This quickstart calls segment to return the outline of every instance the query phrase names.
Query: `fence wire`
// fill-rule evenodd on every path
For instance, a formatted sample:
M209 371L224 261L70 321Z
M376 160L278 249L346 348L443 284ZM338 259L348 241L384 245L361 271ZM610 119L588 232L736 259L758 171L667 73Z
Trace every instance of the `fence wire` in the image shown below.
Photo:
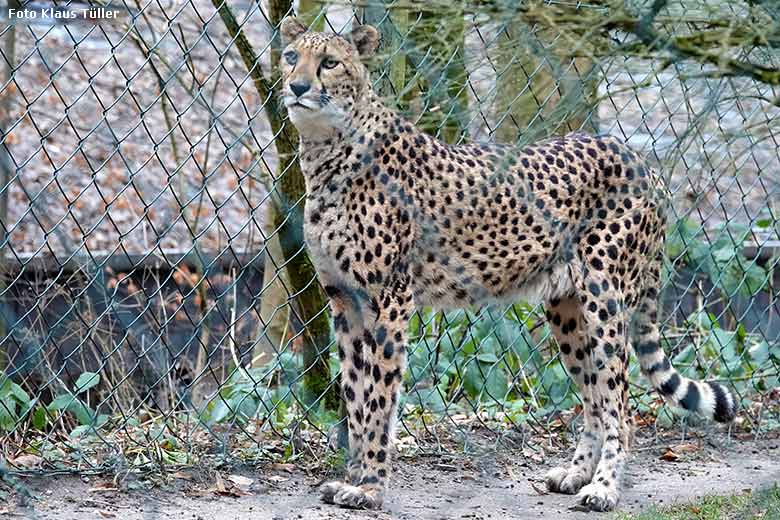
M474 140L523 143L576 130L616 135L652 161L663 174L675 198L667 240L663 293L663 343L675 366L687 376L727 381L742 401L736 428L758 434L780 426L780 268L780 52L780 31L772 3L736 2L363 2L127 0L98 6L118 13L111 21L0 19L0 223L0 458L11 470L41 472L155 469L217 458L265 459L324 454L327 443L338 445L341 422L337 356L328 309L301 240L300 214L305 199L295 156L296 136L277 101L278 23L295 10L317 29L342 32L355 20L375 24L383 38L380 55L370 63L375 89L417 125L451 143ZM398 443L400 449L436 445L452 433L481 429L534 446L534 439L576 427L579 400L560 362L541 307L518 301L510 306L443 312L421 308L412 320ZM665 406L633 369L633 408L645 424L673 425L681 414ZM60 12L76 12L92 4L73 2L51 4ZM39 9L46 3L12 2L7 7Z

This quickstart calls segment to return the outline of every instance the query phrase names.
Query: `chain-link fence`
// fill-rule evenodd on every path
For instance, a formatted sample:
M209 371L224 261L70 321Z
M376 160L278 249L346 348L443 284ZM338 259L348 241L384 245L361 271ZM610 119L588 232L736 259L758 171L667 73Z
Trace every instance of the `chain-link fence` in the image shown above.
M2 223L0 309L0 454L12 470L69 471L152 469L222 457L256 459L322 452L340 423L338 363L327 306L302 242L301 213L305 196L296 154L297 137L278 101L278 22L294 9L317 29L341 32L356 19L377 25L383 38L380 56L371 63L376 91L421 127L451 144L466 139L521 143L578 129L617 135L657 165L675 197L667 240L663 295L664 347L683 374L729 382L743 406L736 427L758 432L780 425L777 393L780 357L780 151L780 15L772 2L511 2L331 2L167 0L85 4L76 2L13 2L15 10L53 8L49 17L0 19L0 219ZM422 308L413 318L398 445L424 446L451 432L480 428L527 437L575 426L579 400L560 362L540 307L519 302L510 306L445 312ZM633 371L634 407L646 423L676 419Z

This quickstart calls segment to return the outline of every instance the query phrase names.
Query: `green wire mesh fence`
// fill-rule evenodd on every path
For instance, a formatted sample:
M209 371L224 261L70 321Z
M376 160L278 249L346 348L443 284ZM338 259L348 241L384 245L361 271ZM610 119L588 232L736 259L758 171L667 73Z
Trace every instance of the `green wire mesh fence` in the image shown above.
M315 2L216 0L125 0L121 3L13 2L9 9L55 8L61 19L0 19L0 396L0 458L11 470L45 472L150 469L199 461L205 457L258 459L321 453L339 442L340 409L337 356L327 304L303 245L300 216L306 196L296 155L297 137L278 101L278 24L287 13L298 12L316 29L341 32L357 19L378 26L383 38L380 56L370 63L376 90L420 127L450 143L473 140L523 143L576 130L617 135L651 160L664 175L675 201L667 240L662 313L665 348L683 374L729 382L742 402L736 427L757 434L780 425L778 385L780 356L780 151L780 15L772 2L520 2L505 0L470 2ZM560 362L541 307L519 302L509 306L444 312L422 308L413 318L398 444L421 448L453 431L481 429L526 440L575 426L579 400ZM678 420L633 372L637 415L646 422ZM84 8L115 11L116 18L90 22ZM61 14L75 12L82 18L63 22Z

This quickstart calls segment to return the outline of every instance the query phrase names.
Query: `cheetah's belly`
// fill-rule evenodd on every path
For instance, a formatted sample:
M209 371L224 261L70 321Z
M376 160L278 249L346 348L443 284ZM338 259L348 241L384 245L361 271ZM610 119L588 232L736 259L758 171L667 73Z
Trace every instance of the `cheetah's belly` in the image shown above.
M412 263L411 283L417 307L429 306L439 310L485 305L502 304L524 301L535 304L545 302L553 298L566 296L572 292L579 269L573 264L558 263L534 273L518 277L516 282L508 282L510 272L502 279L495 279L494 283L482 283L476 270L458 266L452 268L438 264L419 262Z

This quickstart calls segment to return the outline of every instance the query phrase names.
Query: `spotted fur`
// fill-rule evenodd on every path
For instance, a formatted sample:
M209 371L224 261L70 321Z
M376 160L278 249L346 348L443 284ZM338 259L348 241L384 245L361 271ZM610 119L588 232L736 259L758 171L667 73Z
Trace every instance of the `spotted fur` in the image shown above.
M617 503L630 432L627 365L632 343L645 376L668 401L721 422L734 418L735 400L724 386L681 378L660 347L656 312L667 199L656 175L641 158L615 138L577 133L518 148L495 144L447 145L424 133L383 104L375 94L361 56L372 54L380 42L375 28L359 25L347 37L311 32L299 21L290 17L283 22L283 99L300 134L301 163L306 180L305 238L320 278L330 299L342 368L342 390L348 411L350 455L346 479L322 486L323 500L351 507L374 508L381 506L390 469L391 440L405 361L408 320L416 305L440 309L528 299L542 300L566 369L579 387L584 408L584 429L570 466L550 470L546 479L549 490L574 494L593 510L611 510Z

